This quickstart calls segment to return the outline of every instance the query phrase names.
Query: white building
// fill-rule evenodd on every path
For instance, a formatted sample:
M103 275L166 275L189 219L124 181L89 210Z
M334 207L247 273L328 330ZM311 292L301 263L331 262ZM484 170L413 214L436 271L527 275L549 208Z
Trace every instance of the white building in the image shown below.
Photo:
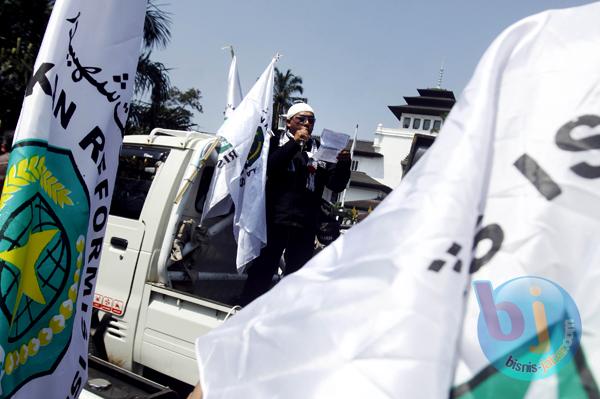
M373 146L376 152L383 155L383 175L371 175L385 185L394 188L399 184L403 174L402 160L405 160L410 150L416 133L434 138L440 130L446 116L450 111L456 100L452 91L441 89L418 89L419 96L410 96L404 97L407 105L389 106L389 108L399 120L400 126L392 128L384 127L380 124L375 132Z
M326 189L323 196L328 200L334 203L341 202L343 197L345 202L362 200L381 199L385 197L392 189L380 183L376 177L383 177L383 155L375 151L372 141L357 140L352 158L351 171L351 177L348 188L345 195L333 193ZM349 142L346 149L350 150L352 142Z
M452 91L441 89L418 89L419 96L405 96L406 105L389 106L390 111L398 118L399 126L393 127L385 127L380 124L375 132L373 142L358 140L356 144L352 164L352 174L349 186L345 196L345 208L355 208L363 212L373 208L395 187L399 184L404 173L425 151L440 130L444 120L456 101ZM341 197L327 191L324 197L334 202L341 202Z

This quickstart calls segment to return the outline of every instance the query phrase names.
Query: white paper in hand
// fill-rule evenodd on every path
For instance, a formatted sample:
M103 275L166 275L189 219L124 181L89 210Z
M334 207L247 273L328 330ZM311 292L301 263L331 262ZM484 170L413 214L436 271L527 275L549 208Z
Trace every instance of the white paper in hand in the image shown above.
M324 128L320 140L321 144L314 156L314 160L323 161L334 163L337 163L337 156L341 150L345 148L349 140L349 135L332 131Z

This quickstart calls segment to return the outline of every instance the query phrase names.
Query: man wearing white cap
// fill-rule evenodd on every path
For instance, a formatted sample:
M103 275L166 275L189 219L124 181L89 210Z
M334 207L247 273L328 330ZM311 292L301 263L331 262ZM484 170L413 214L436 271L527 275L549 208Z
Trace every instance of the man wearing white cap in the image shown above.
M350 177L350 169L351 161L349 152L345 150L341 151L335 164L313 160L313 153L319 144L311 137L315 122L314 110L307 103L296 103L287 111L287 131L280 136L275 135L271 138L267 170L266 199L267 225L267 245L261 252L260 256L252 262L248 270L248 277L241 300L243 306L270 289L273 276L277 270L281 256L285 252L285 275L295 272L303 266L313 255L315 238L319 221L321 199L325 186L334 192L344 191Z

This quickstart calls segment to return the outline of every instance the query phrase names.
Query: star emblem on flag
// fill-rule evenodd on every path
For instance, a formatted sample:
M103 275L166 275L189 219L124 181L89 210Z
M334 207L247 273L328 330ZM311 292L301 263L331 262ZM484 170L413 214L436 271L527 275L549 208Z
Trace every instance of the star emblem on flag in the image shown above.
M39 281L35 267L43 251L58 232L58 230L48 230L31 234L25 245L8 251L0 252L0 259L8 263L19 270L18 286L15 304L12 313L11 324L13 322L23 295L25 295L40 304L45 305L46 301L40 287Z

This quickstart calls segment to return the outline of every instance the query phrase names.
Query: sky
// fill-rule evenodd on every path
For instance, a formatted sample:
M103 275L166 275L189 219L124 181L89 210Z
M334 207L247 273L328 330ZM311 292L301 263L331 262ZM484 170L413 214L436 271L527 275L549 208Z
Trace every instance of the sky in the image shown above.
M444 67L442 88L453 91L458 99L469 80L482 54L496 36L513 23L525 17L548 9L573 7L593 2L580 0L333 0L228 0L210 1L188 0L162 0L162 7L172 14L172 40L167 48L154 51L153 58L170 68L171 82L182 90L193 87L201 89L204 112L195 118L199 130L214 133L221 126L226 100L227 75L231 58L229 52L220 48L233 44L236 53L243 92L247 93L277 51L283 55L276 66L283 71L290 70L303 79L304 95L315 110L317 120L314 131L317 135L325 128L352 135L358 123L358 139L371 140L378 124L388 127L399 127L399 123L387 106L404 104L403 96L417 96L417 88L437 87L442 63Z

